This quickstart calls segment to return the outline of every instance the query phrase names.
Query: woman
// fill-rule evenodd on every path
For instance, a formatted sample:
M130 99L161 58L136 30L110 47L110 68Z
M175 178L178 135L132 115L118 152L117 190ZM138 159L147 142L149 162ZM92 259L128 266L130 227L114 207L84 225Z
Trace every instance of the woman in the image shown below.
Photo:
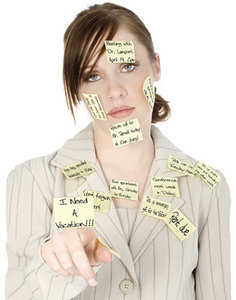
M172 300L195 299L230 299L230 247L229 218L230 202L228 186L222 173L211 169L185 154L175 146L152 124L167 119L170 113L168 103L157 94L152 100L153 83L160 79L160 58L154 51L150 34L137 16L126 8L110 3L92 6L78 15L65 32L64 41L65 46L63 76L67 103L75 119L73 107L83 100L93 120L87 127L65 143L62 148L49 155L32 159L18 165L9 173L7 188L7 212L8 232L7 249L9 265L6 281L6 299L124 299L168 299ZM81 196L87 190L111 195L108 212L94 210L95 227L72 227L59 231L55 230L56 216L53 199ZM68 169L77 163L81 165L89 163L91 172L81 176L81 169L73 180L65 175ZM121 188L126 182L139 197L127 198L129 194L115 193L110 187ZM147 204L150 199L154 205L170 205L168 212L159 209L158 218ZM123 59L128 52L130 59ZM127 127L135 122L135 128ZM109 55L115 51L115 58Z

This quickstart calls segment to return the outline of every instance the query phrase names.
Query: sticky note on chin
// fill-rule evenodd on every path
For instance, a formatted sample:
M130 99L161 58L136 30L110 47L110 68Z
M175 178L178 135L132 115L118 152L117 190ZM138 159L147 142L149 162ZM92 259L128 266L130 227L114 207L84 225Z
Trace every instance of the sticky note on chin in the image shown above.
M107 40L105 41L105 45L108 61L110 63L134 63L135 61L135 54L134 45L132 41L119 41Z
M121 259L121 258L120 254L112 249L108 246L102 243L98 237L98 242L103 246L105 247L111 252L115 255L120 259Z
M107 120L107 118L101 103L97 94L83 94L84 99L86 102L90 110L94 117L94 118L102 120Z
M209 186L213 189L219 183L221 179L221 176L217 173L211 168L205 164L201 162L199 162L195 167L195 174L198 174L208 185Z
M143 138L140 125L139 124L138 119L135 119L131 120L116 124L113 125L109 128L113 143L115 147L123 146L128 144L141 141Z
M147 100L150 105L150 106L152 110L154 105L155 99L155 97L152 84L150 76L146 78L143 85L143 91L145 96Z
M93 201L93 197L70 197L66 197L56 198L53 199L54 211L54 216L55 228L56 230L69 228L90 227L95 226L94 214Z

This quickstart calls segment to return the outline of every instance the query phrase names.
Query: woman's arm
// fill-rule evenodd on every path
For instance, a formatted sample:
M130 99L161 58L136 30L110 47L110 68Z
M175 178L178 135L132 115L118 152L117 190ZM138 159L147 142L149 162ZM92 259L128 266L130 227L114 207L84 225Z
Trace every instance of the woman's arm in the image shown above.
M231 282L230 259L230 195L228 185L223 174L217 171L222 177L220 182L216 188L215 195L211 204L206 222L199 237L198 250L199 248L198 264L195 270L196 294L196 300L207 300L211 299L220 300L231 300Z
M13 300L18 300L22 299L27 300L46 299L50 300L61 299L68 300L79 294L87 285L86 281L80 276L61 276L51 270L43 260L39 252L39 246L50 234L51 225L52 209L47 198L50 194L50 182L52 182L52 178L47 178L48 190L45 190L46 185L42 185L42 176L49 176L47 164L43 158L37 158L37 161L33 160L21 164L11 171L7 179L7 195L6 208L7 230L7 242L6 247L8 258L8 267L5 284L5 293L6 299ZM93 267L95 274L101 266ZM39 181L35 177L35 173L40 174Z

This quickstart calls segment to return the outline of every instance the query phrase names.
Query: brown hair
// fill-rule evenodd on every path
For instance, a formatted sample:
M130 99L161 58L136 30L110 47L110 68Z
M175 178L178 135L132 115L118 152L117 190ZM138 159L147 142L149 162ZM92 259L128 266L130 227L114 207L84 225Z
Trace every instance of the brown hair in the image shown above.
M77 107L79 102L78 89L83 78L83 74L85 69L93 57L98 53L98 56L91 69L96 63L105 50L105 45L101 46L101 49L97 49L97 47L103 39L112 40L120 25L121 24L126 26L132 33L136 35L139 40L146 48L151 60L156 60L152 39L149 32L137 15L128 9L112 3L105 3L100 5L96 4L79 13L67 29L64 35L64 50L63 73L63 80L67 105L71 112L76 124L73 106ZM155 88L155 101L152 116L152 123L166 120L170 115L170 108L167 101L157 94Z

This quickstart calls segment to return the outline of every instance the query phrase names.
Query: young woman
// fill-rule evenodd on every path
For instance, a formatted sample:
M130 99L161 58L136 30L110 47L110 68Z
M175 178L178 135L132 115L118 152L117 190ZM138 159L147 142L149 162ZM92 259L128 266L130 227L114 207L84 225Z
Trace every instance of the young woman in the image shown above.
M64 41L65 46L63 74L67 103L75 119L73 108L83 100L93 120L88 126L64 144L62 148L47 156L34 158L18 165L9 174L7 183L7 219L8 231L7 250L9 267L6 279L6 299L56 299L97 300L140 299L177 300L230 299L230 241L229 224L230 202L228 186L222 172L214 170L185 154L170 142L153 123L167 119L170 113L169 104L156 93L152 104L149 100L155 83L160 79L160 57L154 51L151 37L145 26L135 14L126 8L110 3L92 6L78 14L65 32ZM138 186L137 199L111 194L108 212L94 210L95 227L72 227L59 231L55 230L54 198L82 196L85 189L107 194L111 193L112 180L124 182ZM93 169L92 173L78 176L72 179L65 176L64 168L86 160ZM158 206L152 209L148 205L149 198L155 205L171 205L166 217L155 217L154 213ZM110 50L105 47L106 41L121 48L117 50L115 60L109 59ZM128 62L118 58L119 54L126 52L136 56ZM97 105L93 106L86 99L87 95L96 95ZM99 106L105 117L99 119L94 112L94 108ZM136 128L114 131L121 126L132 125L136 119ZM144 86L148 79L150 95L148 99ZM127 130L135 135L124 138ZM117 252L120 256L114 255L105 245ZM119 146L114 142L120 133ZM124 48L125 44L132 48ZM134 133L141 132L141 136Z

